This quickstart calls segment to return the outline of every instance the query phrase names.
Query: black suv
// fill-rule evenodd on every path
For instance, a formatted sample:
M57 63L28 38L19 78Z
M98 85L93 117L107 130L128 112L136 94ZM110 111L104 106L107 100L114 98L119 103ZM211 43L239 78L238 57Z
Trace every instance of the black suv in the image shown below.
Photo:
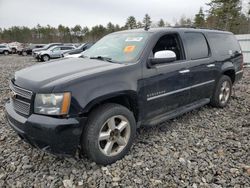
M231 95L232 85L242 78L243 72L243 58L239 44L232 33L220 31L182 28L166 28L160 29L122 31L105 36L88 50L84 54L81 58L67 58L49 63L45 63L21 70L15 73L15 77L10 81L11 99L6 104L6 113L9 124L18 134L22 138L34 146L53 153L63 155L74 155L79 145L82 152L86 153L89 158L100 164L110 164L122 158L129 150L135 137L137 128L143 125L154 125L177 116L194 109L210 103L213 106L221 108L227 105Z

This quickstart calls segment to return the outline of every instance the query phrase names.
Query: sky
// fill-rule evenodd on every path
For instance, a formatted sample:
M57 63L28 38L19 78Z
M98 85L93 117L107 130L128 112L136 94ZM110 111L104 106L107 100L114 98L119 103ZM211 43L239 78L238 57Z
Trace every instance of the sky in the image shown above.
M194 18L194 15L198 12L200 7L207 8L206 4L210 0L126 0L122 1L118 0L0 0L0 28L8 28L12 26L24 26L33 27L39 24L44 26L48 24L52 26L57 26L60 24L71 27L78 25L91 27L99 24L106 25L109 21L115 24L124 25L128 17L132 15L139 21L141 21L147 12L151 17L152 21L157 22L162 18L169 23L173 24L183 16L190 18Z

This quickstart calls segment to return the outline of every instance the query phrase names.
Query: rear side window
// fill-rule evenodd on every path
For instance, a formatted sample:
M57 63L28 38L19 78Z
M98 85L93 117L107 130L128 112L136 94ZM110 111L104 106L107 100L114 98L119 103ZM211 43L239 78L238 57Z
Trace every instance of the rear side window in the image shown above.
M187 47L188 54L191 59L193 60L207 58L209 55L209 49L205 36L201 33L194 33L188 32L190 33L185 33L185 39Z
M74 48L71 47L61 47L61 50L70 50Z
M231 55L235 53L240 52L241 50L240 46L238 42L234 36L235 35L230 34L212 33L208 33L207 35L210 42L211 47L213 51L216 55L224 56L227 55Z

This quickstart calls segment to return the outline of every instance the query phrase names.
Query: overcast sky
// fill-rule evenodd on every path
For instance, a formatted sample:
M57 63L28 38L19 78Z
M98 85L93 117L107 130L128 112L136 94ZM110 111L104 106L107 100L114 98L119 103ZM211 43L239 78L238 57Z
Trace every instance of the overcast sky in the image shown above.
M184 15L187 17L193 17L198 11L200 7L207 8L205 4L210 0L134 0L81 0L0 0L0 28L7 28L13 26L27 26L32 27L38 25L36 24L45 25L57 26L60 24L71 27L77 24L90 27L99 24L106 25L109 21L115 24L124 25L128 16L132 15L136 17L136 19L141 21L145 14L148 13L153 21L157 21L161 18L170 23L173 23Z

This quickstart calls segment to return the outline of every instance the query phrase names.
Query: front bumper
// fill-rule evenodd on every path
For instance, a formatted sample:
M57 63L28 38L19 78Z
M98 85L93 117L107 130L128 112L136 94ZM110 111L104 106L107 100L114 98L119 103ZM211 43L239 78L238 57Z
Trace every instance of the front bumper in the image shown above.
M40 115L34 114L31 115L27 118L22 116L15 112L10 102L7 102L5 106L6 110L6 117L10 126L13 128L22 139L30 144L35 147L54 154L59 155L65 156L70 155L74 155L80 143L80 138L82 133L83 127L85 123L87 118L71 118L65 119L67 118L62 119Z

